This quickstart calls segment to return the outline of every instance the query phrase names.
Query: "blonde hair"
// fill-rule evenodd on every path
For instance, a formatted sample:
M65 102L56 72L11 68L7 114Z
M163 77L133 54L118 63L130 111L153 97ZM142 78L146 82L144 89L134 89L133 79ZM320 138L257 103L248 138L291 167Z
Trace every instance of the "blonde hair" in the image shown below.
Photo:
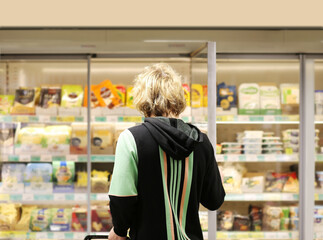
M144 114L145 117L156 116L172 116L176 117L185 110L186 104L184 95L184 91L182 87L181 76L176 73L168 64L163 63L159 63L151 66L146 67L136 78L133 90L134 104L139 111Z

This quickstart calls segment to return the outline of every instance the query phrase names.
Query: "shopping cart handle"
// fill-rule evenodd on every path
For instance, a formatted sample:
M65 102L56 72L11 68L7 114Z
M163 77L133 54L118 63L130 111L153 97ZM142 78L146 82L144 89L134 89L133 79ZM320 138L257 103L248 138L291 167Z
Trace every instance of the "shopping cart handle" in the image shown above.
M99 239L108 239L108 235L87 235L84 239L84 240Z

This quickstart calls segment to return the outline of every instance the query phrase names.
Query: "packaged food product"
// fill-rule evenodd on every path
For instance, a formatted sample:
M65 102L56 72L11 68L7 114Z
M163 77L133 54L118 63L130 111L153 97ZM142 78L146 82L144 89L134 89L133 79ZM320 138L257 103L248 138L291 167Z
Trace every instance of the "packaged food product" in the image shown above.
M100 106L110 108L108 109L112 109L120 105L121 103L121 99L119 96L115 87L111 82L110 80L106 80L95 86L94 87L94 93L98 99Z
M264 190L265 178L265 174L263 173L246 173L242 179L241 190L245 193L262 193Z
M222 148L238 149L241 149L242 148L242 144L241 143L231 142L222 142L221 144Z
M189 107L191 106L191 101L190 88L188 84L183 84L182 87L183 85L184 92L184 96L186 100L186 106Z
M28 163L25 169L24 174L24 182L26 183L35 182L39 183L46 182L51 182L52 178L52 165L49 163Z
M45 146L44 145L44 128L42 125L36 126L29 125L25 126L19 125L17 129L15 147L15 153L18 154L34 154L35 152L42 153Z
M77 171L76 173L77 179L76 183L76 187L81 188L83 188L87 187L87 172L85 171Z
M51 222L49 228L51 229L49 230L53 232L60 231L58 232L70 231L71 229L71 225L72 209L68 208L55 208L51 209L52 213L52 217Z
M72 214L71 227L72 231L77 232L85 232L87 229L87 213L86 208L81 207L77 206L72 209Z
M299 229L299 219L297 218L291 218L290 221L290 230L295 231ZM314 224L315 226L315 223ZM323 225L322 226L323 228Z
M216 154L221 154L222 152L222 148L221 144L216 144Z
M98 98L94 92L95 87L96 87L95 85L91 85L91 95L90 100L91 104L91 108L95 108L100 106L100 102L99 102ZM88 105L88 88L89 87L85 86L84 93L84 104L83 104L86 108Z
M43 108L47 108L56 107L60 106L61 102L61 88L59 87L52 86L46 87L46 86L41 88L39 106Z
M257 138L253 137L255 138L248 137L244 137L241 139L239 139L239 142L243 144L261 144L262 142L262 138Z
M287 181L285 183L283 188L283 192L287 192L298 193L299 187L299 183L297 178L297 174L296 172L292 172L290 173L286 173L287 177Z
M92 207L92 218L91 216L92 224L92 231L95 232L105 232L110 231L113 225L112 224L112 218L111 216L109 207L105 205L98 205Z
M244 152L242 153L249 155L258 155L262 153L262 150L260 149L247 149L242 151Z
M275 84L273 83L261 83L260 86L260 114L263 115L277 115L281 114L280 94L279 90Z
M108 190L110 183L109 179L110 173L107 171L101 171L93 170L91 176L91 192L94 193L103 193L108 192Z
M70 153L73 154L86 154L87 152L87 124L85 123L75 123L75 122L71 124L72 129L70 147Z
M262 148L262 144L260 143L247 143L243 144L243 149L246 150L261 150Z
M9 203L1 203L0 206L0 231L7 231L14 230L15 226L18 221L20 217L20 210L19 212L20 205Z
M259 113L260 105L259 100L260 102L260 96L259 85L255 83L244 83L239 86L239 114L244 115L258 115Z
M39 232L42 231L48 231L49 229L49 225L51 221L52 215L51 209L45 208L41 209L34 209L31 214L30 223L30 230Z
M16 89L14 104L12 110L11 109L11 114L35 114L35 108L37 97L37 93L35 92L39 91L38 89L30 88L18 88L20 89Z
M61 106L63 107L70 108L77 107L81 107L83 102L83 89L81 85L63 85L62 88L62 93Z
M220 210L217 215L217 230L220 231L229 231L233 229L234 215L232 211L226 211Z
M280 226L280 230L289 230L290 223L290 219L288 218L281 218Z
M234 217L233 228L234 231L249 231L250 229L250 220L248 216L235 215Z
M13 105L15 97L14 95L0 95L0 114L9 114L11 110L11 108Z
M264 145L267 144L274 144L278 143L276 144L281 144L280 139L280 137L276 137L270 136L272 137L265 137L265 135L262 139Z
M122 85L115 85L115 87L117 91L117 93L121 101L120 107L121 106L125 106L126 104L126 87Z
M281 84L280 86L281 98L282 114L298 114L299 110L299 84Z
M2 166L2 182L5 183L22 183L24 179L23 174L23 173L25 170L25 164L19 163L4 163Z
M217 85L217 106L221 108L224 111L230 110L232 107L236 107L237 105L237 99L236 86L231 85L227 85L223 82Z
M266 149L263 149L262 152L264 154L283 154L283 148L270 148Z
M256 231L262 231L262 220L263 216L262 209L261 207L257 207L257 206L250 205L249 208L249 215L251 222L251 229L249 230Z
M299 213L299 209L298 206L290 206L289 209L290 218L298 218L299 216L298 211Z
M202 86L203 88L203 107L207 108L208 106L208 85L204 85Z
M323 90L315 90L315 114L318 115L323 115Z
M203 107L203 88L201 84L192 84L191 87L191 106L194 108L198 108Z
M58 185L65 186L72 185L74 181L75 173L75 163L71 161L53 161L53 181Z
M71 133L72 129L71 126L65 125L53 125L49 126L46 126L44 130L44 147L46 147L47 152L55 154L69 154L70 150L70 145Z
M271 172L266 175L265 191L268 192L282 192L285 184L288 179L288 176L285 174L275 173Z
M112 123L94 123L93 125L92 123L91 140L92 138L91 146L91 150L93 154L113 154L114 150L113 146L114 140L114 124Z
M223 166L223 173L222 171L223 177L223 186L226 192L229 193L240 193L241 191L241 185L242 177L246 170L244 166L241 164L237 164L225 163Z
M14 141L16 126L14 123L0 123L0 154L13 154L14 148Z
M32 206L22 206L22 212L21 217L19 221L15 226L15 230L18 231L28 231L29 229L29 224L31 216L32 211L38 207L34 206L30 205Z
M240 154L242 153L242 149L238 149L234 148L233 149L229 148L223 148L222 151L223 154Z
M283 212L283 208L278 206L274 206L266 205L263 210L264 215L267 216L271 217L272 218L277 218L279 219L283 217L284 216Z
M323 228L323 217L318 216L314 218L314 232L321 232Z

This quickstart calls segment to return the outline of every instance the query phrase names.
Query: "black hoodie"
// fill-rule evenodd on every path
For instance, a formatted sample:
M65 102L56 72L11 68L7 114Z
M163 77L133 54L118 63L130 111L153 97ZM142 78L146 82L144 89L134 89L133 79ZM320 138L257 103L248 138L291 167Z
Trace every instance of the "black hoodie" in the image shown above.
M116 153L116 160L109 194L110 198L110 207L116 234L124 237L129 227L131 240L182 240L186 239L199 240L203 239L198 212L200 203L210 210L216 210L222 205L225 194L222 184L217 164L215 160L213 148L207 136L194 126L186 123L179 119L156 117L158 118L146 118L144 123L125 131L119 138Z

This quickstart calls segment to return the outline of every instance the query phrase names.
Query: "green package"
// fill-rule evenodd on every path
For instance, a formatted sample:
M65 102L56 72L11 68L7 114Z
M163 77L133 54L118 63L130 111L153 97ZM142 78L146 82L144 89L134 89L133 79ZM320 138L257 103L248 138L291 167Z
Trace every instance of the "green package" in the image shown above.
M44 208L42 209L34 209L31 214L30 223L30 230L33 231L41 232L42 231L48 231L49 229L49 225L51 221L52 216L52 212L51 209Z
M62 93L61 106L64 107L81 107L83 102L83 89L81 85L63 85L62 88Z
M73 209L67 208L53 208L52 211L52 217L50 225L50 231L54 232L59 231L59 232L70 231L71 224L72 210Z
M15 96L13 95L0 95L0 114L8 114L10 113L10 109L13 105Z
M59 186L64 186L73 185L74 180L75 176L75 163L71 161L53 161L53 182L57 184Z

